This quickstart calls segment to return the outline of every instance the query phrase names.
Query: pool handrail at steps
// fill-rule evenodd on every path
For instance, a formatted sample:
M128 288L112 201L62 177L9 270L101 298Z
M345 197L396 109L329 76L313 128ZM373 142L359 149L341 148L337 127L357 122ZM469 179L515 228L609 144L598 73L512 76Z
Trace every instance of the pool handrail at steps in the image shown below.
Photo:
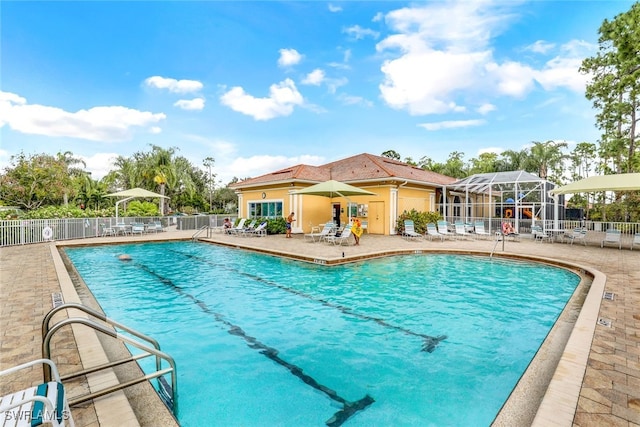
M197 238L202 232L206 230L207 232L207 238L211 237L211 227L208 225L204 225L195 232L192 236L192 240L197 240Z
M85 402L154 378L158 378L159 394L167 394L165 404L171 407L173 414L177 417L178 411L177 390L177 374L175 360L169 355L161 351L159 343L154 339L106 316L101 313L83 305L75 303L67 303L55 307L46 314L42 322L42 350L43 358L49 359L51 355L50 345L53 335L64 326L75 324L84 325L127 344L131 345L143 351L142 353L123 359L84 369L78 372L61 376L62 381L71 379L135 361L151 356L155 356L156 362L156 368L155 372L81 396L69 399L70 406ZM112 327L111 329L86 317L70 317L60 321L51 326L49 324L52 317L58 312L65 309L77 309L104 322ZM118 328L146 342L146 344L119 333L114 328ZM163 375L171 374L171 386L165 383ZM44 378L51 378L51 373L46 365L44 371ZM162 360L167 362L170 367L162 369ZM167 388L171 389L168 394Z

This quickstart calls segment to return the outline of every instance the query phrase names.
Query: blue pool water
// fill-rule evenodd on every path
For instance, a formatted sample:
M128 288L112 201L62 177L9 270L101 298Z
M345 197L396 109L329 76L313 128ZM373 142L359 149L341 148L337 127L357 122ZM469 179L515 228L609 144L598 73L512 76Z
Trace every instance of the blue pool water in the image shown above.
M326 425L365 426L489 426L526 368L580 280L576 274L555 267L482 257L443 255L417 255L380 258L347 265L328 267L195 242L169 242L132 245L68 248L66 252L108 316L157 339L164 350L175 358L178 367L179 419L183 426L321 426ZM130 254L132 262L118 261L118 254Z

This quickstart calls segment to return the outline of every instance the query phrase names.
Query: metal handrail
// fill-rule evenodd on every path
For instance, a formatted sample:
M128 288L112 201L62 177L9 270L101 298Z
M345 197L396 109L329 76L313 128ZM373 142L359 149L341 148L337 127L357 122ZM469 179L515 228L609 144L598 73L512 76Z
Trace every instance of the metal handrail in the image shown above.
M43 337L42 350L43 358L50 359L50 345L53 335L59 330L65 326L73 324L79 324L87 326L95 330L131 345L144 352L126 359L108 363L90 368L65 376L64 379L69 379L95 372L132 361L136 361L145 357L154 356L167 362L171 368L159 369L152 373L139 378L105 388L71 400L75 404L90 400L150 379L162 377L167 374L171 374L171 401L173 413L177 417L178 412L177 389L177 374L175 362L172 357L156 348L144 344L92 320L84 317L72 317L60 321L49 328ZM45 381L50 381L51 373L45 367L44 374ZM132 331L138 336L145 336L143 334Z
M211 237L210 236L210 226L208 225L204 225L195 233L192 236L192 240L196 240L197 237L205 230L207 230L207 238Z

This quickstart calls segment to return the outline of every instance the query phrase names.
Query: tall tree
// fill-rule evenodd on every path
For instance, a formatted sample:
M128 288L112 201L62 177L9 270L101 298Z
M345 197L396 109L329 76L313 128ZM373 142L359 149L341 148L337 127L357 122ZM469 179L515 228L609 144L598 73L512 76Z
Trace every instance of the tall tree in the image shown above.
M629 11L619 14L611 21L605 19L599 30L599 50L596 56L584 59L580 72L591 75L592 79L586 89L586 97L593 102L594 107L599 111L596 116L597 127L602 131L600 143L600 155L608 164L609 173L631 172L640 170L640 157L637 151L637 145L639 136L640 104L640 2L635 2Z
M557 142L549 140L543 143L534 141L530 151L529 166L536 171L541 179L558 182L559 184L563 166L562 162L567 156L560 150L567 147L567 142Z

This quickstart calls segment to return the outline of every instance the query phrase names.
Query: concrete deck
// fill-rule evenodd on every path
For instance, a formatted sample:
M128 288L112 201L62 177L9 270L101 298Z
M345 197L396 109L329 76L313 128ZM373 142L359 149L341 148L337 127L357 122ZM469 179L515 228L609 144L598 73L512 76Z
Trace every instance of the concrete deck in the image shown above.
M627 243L622 250L611 246L600 249L600 235L590 235L588 245L533 242L524 235L520 242L508 242L497 244L495 256L532 257L543 261L566 265L591 277L590 290L572 329L559 364L549 376L553 375L539 410L537 406L527 409L538 416L525 424L569 426L640 426L640 250L630 251ZM66 302L84 301L85 296L79 296L62 263L55 246L108 244L150 240L190 239L194 231L170 231L151 235L96 238L75 241L0 248L0 370L41 356L41 320L52 307L51 294L62 291ZM446 251L487 254L493 250L496 242L488 240L407 241L397 236L364 235L359 246L333 246L322 243L311 243L300 234L286 240L284 236L242 237L214 234L205 240L233 247L245 248L329 265L371 257L413 252ZM141 389L135 392L117 393L71 409L76 426L175 425L175 421L156 403L148 403L148 390ZM63 374L82 364L87 365L95 358L105 358L94 338L74 329L61 332L54 343L54 358ZM25 387L36 383L42 379L42 371L34 369L19 377L0 383L0 395L6 394L11 387ZM143 395L144 405L156 405L159 414L151 419L144 419L127 402L136 399L136 395ZM523 425L522 418L512 414L497 421L496 425ZM92 386L96 379L86 378L70 390L71 395ZM612 300L602 298L603 291L614 295ZM521 381L521 389L529 387L527 381ZM601 319L610 321L610 326L603 325Z

